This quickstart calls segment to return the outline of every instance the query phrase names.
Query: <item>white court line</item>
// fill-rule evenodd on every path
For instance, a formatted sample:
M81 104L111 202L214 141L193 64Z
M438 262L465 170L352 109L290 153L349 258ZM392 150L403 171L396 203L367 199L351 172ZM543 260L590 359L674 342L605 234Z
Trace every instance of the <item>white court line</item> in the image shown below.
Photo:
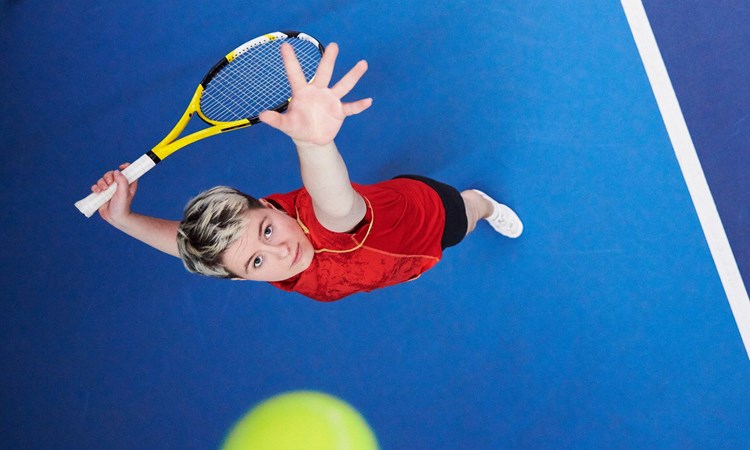
M621 0L624 10L654 93L682 172L687 185L711 253L715 263L746 350L750 359L750 300L717 210L693 143L641 0Z

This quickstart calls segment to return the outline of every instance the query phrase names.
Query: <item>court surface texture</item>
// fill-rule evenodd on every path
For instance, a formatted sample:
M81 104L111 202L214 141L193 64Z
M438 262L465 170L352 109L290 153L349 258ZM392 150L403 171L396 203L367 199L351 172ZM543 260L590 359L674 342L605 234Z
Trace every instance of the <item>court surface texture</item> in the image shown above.
M0 4L2 104L2 258L0 432L2 447L75 449L216 448L235 421L261 400L288 390L313 389L345 399L365 416L384 449L624 448L745 448L750 440L750 370L746 284L750 278L750 164L749 7L744 2L534 1L343 1L273 2L54 2L7 0ZM205 71L230 49L261 33L294 28L341 47L336 77L362 58L370 68L350 98L374 97L373 108L347 121L336 141L355 182L371 183L403 173L420 173L462 188L479 188L512 206L524 220L525 234L517 240L504 239L484 224L417 281L324 305L264 284L216 280L187 274L180 262L125 236L96 217L87 220L72 206L102 173L149 150L174 125ZM216 184L232 185L258 196L295 189L301 184L293 143L267 126L258 126L197 142L162 163L142 178L133 208L138 212L177 220L187 199Z

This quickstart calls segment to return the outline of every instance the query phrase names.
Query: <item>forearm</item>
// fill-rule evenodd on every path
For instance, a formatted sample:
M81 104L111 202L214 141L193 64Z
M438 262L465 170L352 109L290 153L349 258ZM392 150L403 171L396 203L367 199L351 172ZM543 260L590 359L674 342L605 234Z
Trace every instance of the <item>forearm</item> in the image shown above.
M177 245L177 231L179 222L152 217L134 213L131 213L124 219L116 223L111 221L109 223L117 229L138 240L156 249L173 256L179 257Z
M354 228L364 217L366 209L364 200L351 186L346 166L333 141L338 133L346 117L360 113L372 105L372 99L364 99L352 102L342 102L342 98L352 90L367 69L367 62L360 61L332 87L328 87L331 80L339 47L332 42L327 48L320 62L313 80L308 82L291 46L285 43L281 47L281 54L292 91L292 100L285 114L266 110L258 116L261 121L281 131L293 139L297 147L303 183L312 197L315 216L324 227L332 231L345 232Z
M296 143L303 183L312 198L316 216L321 224L333 231L345 232L353 228L364 217L366 208L363 198L353 189L345 163L333 141L323 146Z

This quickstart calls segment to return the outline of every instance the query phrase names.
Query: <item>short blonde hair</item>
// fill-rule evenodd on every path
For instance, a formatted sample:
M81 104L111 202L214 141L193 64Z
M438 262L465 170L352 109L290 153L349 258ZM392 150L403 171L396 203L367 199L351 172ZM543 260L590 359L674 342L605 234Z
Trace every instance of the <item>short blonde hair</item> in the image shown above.
M218 186L201 193L189 201L184 210L184 216L178 227L177 242L179 254L187 271L217 278L233 278L237 276L232 273L222 264L221 259L224 252L244 232L245 224L243 218L245 212L265 207L260 201L231 187Z

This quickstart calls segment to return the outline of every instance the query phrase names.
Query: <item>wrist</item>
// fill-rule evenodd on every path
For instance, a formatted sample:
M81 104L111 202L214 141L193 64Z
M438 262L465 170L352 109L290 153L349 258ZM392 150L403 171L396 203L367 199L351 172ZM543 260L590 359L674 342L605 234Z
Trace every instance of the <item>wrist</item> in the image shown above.
M129 212L114 214L114 215L110 213L109 217L106 219L108 223L117 229L125 232L129 229L133 228L133 226L138 220L138 215L130 211Z
M318 144L310 142L303 141L292 139L298 151L320 151L329 148L334 145L333 141L323 144Z

